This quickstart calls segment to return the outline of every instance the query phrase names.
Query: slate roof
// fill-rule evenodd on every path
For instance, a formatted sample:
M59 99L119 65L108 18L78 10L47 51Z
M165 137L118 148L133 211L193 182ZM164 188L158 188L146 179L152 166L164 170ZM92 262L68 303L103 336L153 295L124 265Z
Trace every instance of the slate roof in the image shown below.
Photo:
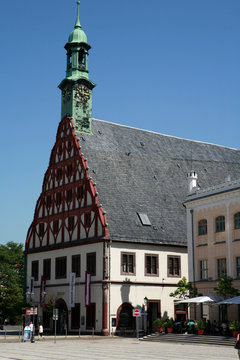
M97 184L97 189L99 193L99 200L107 214L107 219L111 240L129 241L140 243L148 243L187 246L186 226L186 211L183 205L188 193L187 173L194 169L198 174L198 184L203 188L219 184L224 181L230 175L232 180L240 178L240 151L212 144L183 139L93 119L92 127L94 135L77 134L90 169L90 174ZM146 213L152 225L144 227L136 213Z

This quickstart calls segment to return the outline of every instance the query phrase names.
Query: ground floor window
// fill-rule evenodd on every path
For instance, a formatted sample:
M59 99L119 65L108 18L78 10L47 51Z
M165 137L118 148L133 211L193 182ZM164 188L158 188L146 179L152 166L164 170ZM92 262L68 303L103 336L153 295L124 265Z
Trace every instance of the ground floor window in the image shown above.
M74 329L79 329L80 327L80 305L81 304L77 303L74 305L76 306L71 309L71 328Z
M95 303L91 303L86 309L86 328L89 329L95 329L95 319L96 305Z

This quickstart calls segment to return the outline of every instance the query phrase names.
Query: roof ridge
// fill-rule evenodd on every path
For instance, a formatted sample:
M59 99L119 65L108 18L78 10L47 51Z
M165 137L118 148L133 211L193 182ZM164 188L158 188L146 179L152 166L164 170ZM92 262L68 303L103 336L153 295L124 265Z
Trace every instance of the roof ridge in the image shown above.
M93 120L110 124L122 127L124 127L140 131L142 131L159 135L171 138L180 139L178 140L183 140L191 142L204 144L216 146L218 147L236 151L240 151L239 149L233 148L226 146L203 141L197 140L193 140L179 137L172 135L163 134L158 132L144 129L138 128L132 126L120 124L108 121L95 118L93 118Z

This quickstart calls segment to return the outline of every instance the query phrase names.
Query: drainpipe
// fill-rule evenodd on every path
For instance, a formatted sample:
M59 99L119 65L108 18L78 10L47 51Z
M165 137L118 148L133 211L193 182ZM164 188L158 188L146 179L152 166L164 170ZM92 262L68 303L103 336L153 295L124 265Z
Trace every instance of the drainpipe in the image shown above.
M195 257L194 240L194 213L193 209L190 209L191 217L191 221L192 237L192 258L193 274L193 285L195 289L195 281L196 283L195 274ZM196 304L194 304L194 319L196 319Z

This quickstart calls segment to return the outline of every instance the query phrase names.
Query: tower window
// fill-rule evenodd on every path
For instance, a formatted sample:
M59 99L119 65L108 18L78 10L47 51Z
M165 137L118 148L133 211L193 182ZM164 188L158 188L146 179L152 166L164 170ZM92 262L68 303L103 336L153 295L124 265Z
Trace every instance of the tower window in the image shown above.
M72 67L72 55L71 51L68 52L67 61L67 67L68 69Z
M83 49L81 49L78 54L78 62L79 68L85 68L86 60L86 54L85 54Z

